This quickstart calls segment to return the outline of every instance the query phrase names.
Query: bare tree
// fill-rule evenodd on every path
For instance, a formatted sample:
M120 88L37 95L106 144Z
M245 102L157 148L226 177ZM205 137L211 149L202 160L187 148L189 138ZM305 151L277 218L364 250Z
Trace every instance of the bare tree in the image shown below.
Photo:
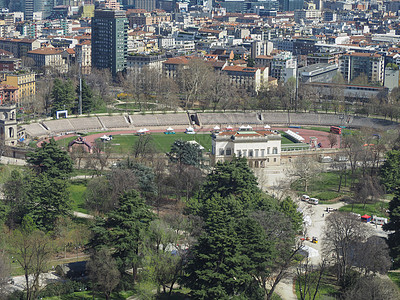
M379 197L384 194L384 189L376 175L374 176L368 175L360 176L358 182L354 185L353 189L354 193L354 199L356 203L363 204L363 208L365 208L365 205L370 202L374 202L379 201Z
M187 65L179 71L178 76L178 83L185 98L184 103L184 108L186 109L193 106L195 102L200 100L200 97L205 95L207 87L208 80L212 71L211 66L205 62L200 59L196 58L195 59L191 59Z
M26 300L36 299L37 293L39 292L40 286L39 280L41 274L47 271L47 264L53 250L52 244L50 238L41 231L30 228L26 228L20 231L18 230L14 231L13 235L10 241L14 251L12 253L15 259L24 271L26 287Z
M94 253L93 253L90 260L87 265L87 268L89 273L89 277L92 282L96 287L99 290L104 294L106 300L110 299L111 294L114 289L118 284L120 280L120 273L117 266L115 259L109 254L107 250L103 249L99 251Z
M10 277L10 264L8 260L6 258L4 254L0 254L0 298L2 299L6 299L6 294L5 287L7 284Z
M387 300L400 299L400 293L398 287L389 279L384 279L377 276L366 276L360 278L351 288L346 291L343 298L346 300L357 300L372 299Z
M312 265L311 260L307 257L297 266L296 271L297 275L296 280L296 284L298 287L300 294L300 299L305 300L307 299L312 300L316 299L321 283L326 271L327 265L327 260L322 258L322 262L317 266Z
M338 188L337 192L339 193L341 190L344 178L346 184L347 169L347 165L346 162L333 162L330 167L334 170L337 171L339 177Z
M336 268L337 279L340 284L344 283L345 276L354 263L353 248L354 244L363 242L369 234L368 228L361 222L359 217L347 212L333 212L326 219L324 239L325 242L324 247L325 257L332 257Z
M337 140L337 135L332 133L329 133L328 138L330 146L330 148L333 148L333 146L337 145L338 139Z
M300 157L295 160L294 161L290 169L288 169L288 174L297 180L300 180L304 185L304 191L307 192L308 190L309 184L311 180L317 176L317 174L321 172L320 169L317 164L316 160L312 157Z
M147 160L150 159L150 161L156 152L156 148L155 146L153 137L149 134L144 134L146 135L140 135L137 140L133 146L132 152L134 159L138 160L138 159L142 160L145 159Z

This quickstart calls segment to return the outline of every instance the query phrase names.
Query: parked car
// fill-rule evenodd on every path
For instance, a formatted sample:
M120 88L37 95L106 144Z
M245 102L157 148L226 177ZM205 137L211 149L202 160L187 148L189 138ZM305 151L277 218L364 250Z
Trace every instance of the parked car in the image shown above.
M308 202L310 198L308 195L302 195L301 197L301 201L305 201Z
M308 201L308 203L315 205L317 205L319 202L320 201L316 198L310 198Z

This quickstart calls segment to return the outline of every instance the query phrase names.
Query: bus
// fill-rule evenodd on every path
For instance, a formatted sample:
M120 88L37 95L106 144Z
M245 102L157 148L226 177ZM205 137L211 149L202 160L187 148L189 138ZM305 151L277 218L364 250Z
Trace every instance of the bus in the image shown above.
M341 134L342 129L339 127L335 126L331 126L330 128L330 132L336 134Z

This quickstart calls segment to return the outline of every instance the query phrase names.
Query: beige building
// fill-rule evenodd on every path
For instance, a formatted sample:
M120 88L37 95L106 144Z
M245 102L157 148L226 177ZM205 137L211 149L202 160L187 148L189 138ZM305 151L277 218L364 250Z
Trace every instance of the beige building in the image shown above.
M212 149L211 153L212 163L215 164L218 162L230 161L234 157L246 157L250 167L255 168L264 168L264 167L280 165L281 155L281 135L275 131L267 130L254 130L249 126L243 126L237 131L225 131L217 133L213 133L212 138Z
M35 73L20 73L16 74L5 74L2 83L3 84L9 85L18 88L18 94L19 102L22 103L29 101L28 102L32 99L36 92L36 88L35 83L36 76Z
M34 50L28 52L28 57L31 57L35 62L37 68L43 68L47 74L53 70L63 73L68 72L68 66L64 60L62 56L63 51L53 48L42 48Z
M268 82L268 67L262 68L258 68L238 66L227 66L222 69L222 72L228 75L232 84L239 88L245 89L249 91L257 93L263 86L267 88Z
M89 41L85 41L75 46L76 60L78 63L80 59L81 60L82 72L82 74L90 74L91 72L91 42Z

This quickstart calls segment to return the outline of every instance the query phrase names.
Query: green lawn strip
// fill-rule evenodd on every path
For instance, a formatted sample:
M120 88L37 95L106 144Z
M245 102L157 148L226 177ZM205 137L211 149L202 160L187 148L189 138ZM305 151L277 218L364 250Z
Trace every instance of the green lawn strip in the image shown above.
M180 139L187 141L191 141L192 140L196 141L205 148L205 151L210 151L211 147L211 138L209 134L200 134L190 135L183 133L177 133L172 135L167 135L163 133L151 133L156 147L159 152L164 153L169 152L174 141ZM132 151L133 146L139 137L133 134L127 135L117 135L113 136L113 140L108 142L112 147L112 152L122 154L126 154Z
M388 276L400 289L400 272L390 272L389 271Z
M71 185L69 186L71 205L71 207L73 211L77 211L83 213L88 213L88 212L84 207L84 194L86 190L86 185L83 181L79 180L81 181L73 181Z
M296 191L299 196L303 194L307 194L311 197L317 198L323 201L329 201L333 199L337 199L344 195L350 195L349 187L350 181L348 179L345 186L345 180L343 179L341 190L340 192L337 192L338 188L339 178L339 174L336 172L324 172L319 174L309 182L308 192L304 192L304 184L298 180L292 184L292 189Z
M94 296L93 295L92 291L83 291L79 292L75 292L70 294L65 295L57 296L42 298L44 300L69 300L88 299L102 300L106 298L100 293L96 292ZM112 299L119 300L124 300L134 295L134 291L124 291L122 292L116 292L112 293L110 298Z
M348 204L344 206L339 209L340 211L353 212L362 215L366 214L370 216L375 215L379 217L386 217L385 212L388 208L388 203L386 202L378 201L378 202L365 205L365 209L363 204Z
M327 274L322 279L315 299L318 300L332 299L336 299L340 287L336 285L336 281L334 276ZM299 287L296 280L295 288L296 290L296 295L299 300L300 298L300 292ZM315 285L312 285L311 291L312 295L312 297L315 292ZM317 271L314 276L318 276ZM305 299L308 299L307 295Z

